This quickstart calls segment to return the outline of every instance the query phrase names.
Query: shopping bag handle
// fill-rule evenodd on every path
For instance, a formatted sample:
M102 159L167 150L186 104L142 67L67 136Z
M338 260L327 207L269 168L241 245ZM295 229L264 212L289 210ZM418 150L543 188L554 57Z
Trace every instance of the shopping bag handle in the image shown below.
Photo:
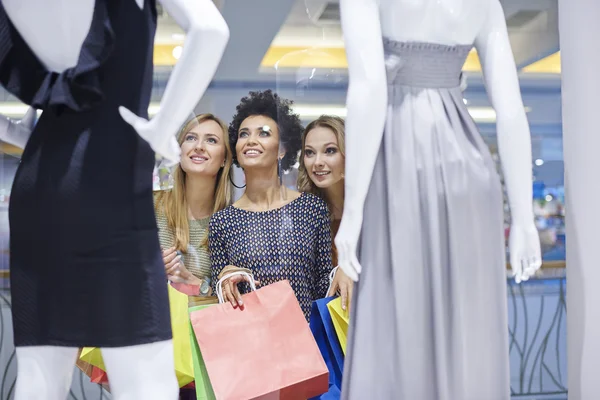
M333 282L335 275L339 267L339 266L334 268L330 271L329 278L329 285L327 290L326 295L330 292Z
M233 276L240 275L249 278L249 284L252 291L255 291L256 289L255 281L252 275L244 271L237 271L231 272L226 274L220 278L216 285L216 292L219 303L225 303L222 291L222 283L226 280Z

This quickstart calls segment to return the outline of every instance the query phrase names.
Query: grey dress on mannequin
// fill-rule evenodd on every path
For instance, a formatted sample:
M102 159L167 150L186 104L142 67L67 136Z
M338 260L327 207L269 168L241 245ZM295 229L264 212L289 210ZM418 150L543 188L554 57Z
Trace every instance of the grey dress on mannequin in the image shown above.
M384 39L388 77L388 105L385 130L365 206L359 258L363 268L353 302L342 394L343 400L508 400L510 394L505 252L503 229L503 197L495 165L463 101L460 86L461 69L472 46L465 45L451 46L427 43L403 43Z

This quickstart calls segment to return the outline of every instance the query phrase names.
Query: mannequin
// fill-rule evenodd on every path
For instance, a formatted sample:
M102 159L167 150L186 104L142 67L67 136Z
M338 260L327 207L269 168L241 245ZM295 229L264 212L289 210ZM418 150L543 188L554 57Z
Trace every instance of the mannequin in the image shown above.
M39 398L41 392L47 400L64 400L68 394L77 349L86 346L101 347L114 399L176 399L178 394L173 358L167 289L152 204L152 173L155 152L171 164L180 159L175 134L210 84L229 38L229 29L212 0L161 0L162 5L187 34L183 51L166 87L159 112L150 120L146 120L152 82L152 56L156 17L155 0L2 0L0 10L0 81L5 88L32 107L22 122L0 117L0 139L25 149L14 183L9 210L11 225L11 285L18 372L15 399ZM39 122L32 130L33 109L43 109ZM30 253L45 253L42 262Z
M473 44L481 60L490 100L497 113L498 140L511 207L510 262L516 282L528 279L541 265L540 245L532 209L531 141L503 11L498 0L340 0L341 20L347 52L350 83L347 96L346 143L346 200L341 225L335 240L341 268L358 283L353 302L343 393L343 399L379 398L414 399L509 399L509 378L504 244L502 229L502 194L489 152L460 97L460 70Z

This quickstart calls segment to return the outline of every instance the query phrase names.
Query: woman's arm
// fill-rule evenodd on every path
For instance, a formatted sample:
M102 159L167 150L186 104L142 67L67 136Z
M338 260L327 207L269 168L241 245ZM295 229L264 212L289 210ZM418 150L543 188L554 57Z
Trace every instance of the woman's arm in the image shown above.
M221 222L218 215L214 214L209 223L209 249L211 261L211 284L213 288L213 293L216 289L216 284L220 277L224 268L230 264L228 255L221 233Z
M315 252L315 260L313 272L313 280L314 284L313 291L313 300L324 298L327 294L330 283L330 274L333 268L332 263L332 247L330 221L328 217L329 213L325 202L321 201L315 206L318 210L317 219L317 228Z
M497 114L497 139L509 200L512 222L510 237L510 261L517 280L528 279L528 275L541 266L541 252L538 232L534 223L532 187L532 170L530 130L521 96L517 72L509 40L504 13L499 0L491 0L487 19L476 39L475 45L479 55L490 100Z
M175 134L193 111L213 78L229 39L229 28L212 0L160 0L168 13L186 33L186 37L181 55L170 76L160 104L160 111L149 121L138 117L124 107L119 108L122 118L135 128L142 138L149 142L154 151L173 164L179 161L180 150L175 139Z

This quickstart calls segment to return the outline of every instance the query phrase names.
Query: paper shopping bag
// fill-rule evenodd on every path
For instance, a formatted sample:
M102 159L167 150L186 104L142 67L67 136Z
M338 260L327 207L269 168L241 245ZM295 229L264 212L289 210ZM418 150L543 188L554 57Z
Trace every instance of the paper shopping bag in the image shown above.
M100 384L104 389L110 393L110 389L108 385L107 375L105 371L81 359L81 356L83 349L79 349L76 361L76 365L84 374L90 378L90 382Z
M92 368L92 372L90 377L90 381L93 383L102 384L107 384L108 382L108 377L106 372L97 367L93 366Z
M187 295L176 290L169 285L169 294L171 321L173 336L174 359L176 376L180 387L187 385L194 380L194 374L191 343L189 339L190 320L189 318L188 299Z
M193 362L196 393L196 400L216 400L215 396L202 355L199 348L191 323L190 323L189 328ZM199 306L191 307L189 309L190 313L209 307L211 305L203 305Z
M243 295L244 306L235 308L229 303L223 303L192 312L189 317L217 400L259 399L264 400L291 400L306 399L325 393L328 389L328 370L294 293L288 281L280 281Z
M341 387L343 372L344 357L327 304L335 298L329 297L314 301L312 305L312 309L310 321L310 327L329 371L329 384Z
M173 340L175 371L180 388L194 381L194 374L192 358L191 344L189 338L189 324L188 301L188 296L176 290L168 285L172 331L173 333ZM82 349L79 359L99 368L104 371L106 371L100 348L86 347Z
M327 304L335 329L337 335L344 355L346 354L347 338L347 334L349 323L349 316L347 311L343 310L341 306L341 298L338 297Z

